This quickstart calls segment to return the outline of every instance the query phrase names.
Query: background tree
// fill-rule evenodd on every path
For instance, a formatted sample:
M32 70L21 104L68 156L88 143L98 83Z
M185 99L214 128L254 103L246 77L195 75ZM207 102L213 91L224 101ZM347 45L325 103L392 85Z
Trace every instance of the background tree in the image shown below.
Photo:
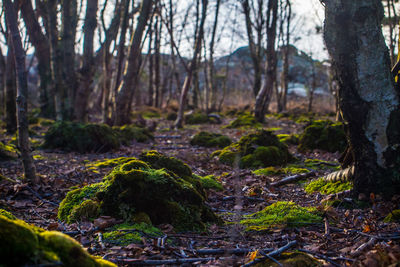
M339 84L339 92L340 106L344 119L348 123L349 141L353 151L355 163L354 188L356 192L368 194L372 192L378 192L387 197L399 192L400 186L400 117L399 92L395 88L394 82L390 69L390 57L382 34L381 23L384 14L382 4L380 0L349 1L345 0L324 0L326 17L324 34L327 47L332 59L332 63L337 73Z

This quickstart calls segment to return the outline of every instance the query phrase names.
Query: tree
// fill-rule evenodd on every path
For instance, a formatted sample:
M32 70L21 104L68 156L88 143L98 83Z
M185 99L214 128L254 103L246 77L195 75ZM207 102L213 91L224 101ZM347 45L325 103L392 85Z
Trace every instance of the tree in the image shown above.
M262 88L258 93L256 98L255 109L255 116L258 121L262 122L264 121L265 113L271 99L272 94L274 86L276 86L277 68L277 58L275 46L277 25L278 9L278 0L269 0L268 2L267 17L266 21L267 27L267 44L266 53L267 61L265 65L265 80Z
M142 37L149 17L152 9L153 4L153 0L143 0L141 5L141 9L140 14L138 19L138 23L135 31L131 38L129 54L126 71L125 70L124 76L120 84L116 98L116 107L114 117L114 123L117 125L122 125L128 123L130 119L129 118L130 103L132 90L136 90L138 79L140 67L141 51L141 47Z
M361 0L357 1L339 0L324 0L326 17L324 33L325 41L338 77L340 106L344 119L348 124L349 142L354 155L354 188L356 192L370 194L371 192L380 193L387 197L399 192L400 186L400 99L399 92L395 86L393 77L390 70L390 60L389 55L382 32L381 23L384 14L381 0Z
M9 31L12 37L11 42L13 50L17 76L17 100L16 98L18 117L18 141L24 168L25 178L32 182L38 182L38 178L36 175L36 171L32 156L30 153L30 149L28 129L28 120L27 115L28 107L27 102L28 90L27 77L25 65L25 52L22 46L21 38L19 32L16 14L13 3L9 0L4 0L6 14L6 18Z

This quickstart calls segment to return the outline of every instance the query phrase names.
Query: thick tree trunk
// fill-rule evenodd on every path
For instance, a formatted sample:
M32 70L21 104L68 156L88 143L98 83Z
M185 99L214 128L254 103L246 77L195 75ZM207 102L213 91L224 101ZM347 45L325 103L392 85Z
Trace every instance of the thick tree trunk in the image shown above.
M131 91L134 91L137 84L140 67L141 47L142 37L150 14L152 9L153 1L151 0L143 0L141 5L141 9L137 24L136 29L131 39L130 46L129 56L125 73L124 72L124 77L119 87L118 93L116 97L116 107L114 117L114 123L117 125L122 125L128 123L130 120L129 116L130 104L130 99Z
M83 58L83 63L80 72L81 79L79 87L76 94L74 107L75 115L76 119L83 122L87 121L89 96L92 90L91 84L92 85L95 67L94 64L94 55L93 51L94 41L94 36L95 30L97 26L97 16L98 0L88 0L87 3L85 19L84 28Z
M17 88L17 98L18 122L18 139L24 168L25 178L31 182L39 183L32 155L30 153L30 149L28 129L28 118L27 120L28 107L27 103L28 87L25 65L25 52L22 46L21 38L19 32L16 13L13 5L10 0L4 0L4 2L6 9L7 24L12 37L11 42L13 47L16 71L18 77Z
M265 113L271 99L272 94L274 86L276 86L277 66L277 59L275 47L276 36L278 5L278 0L269 0L268 4L267 25L267 60L265 70L265 75L266 75L263 87L261 89L258 93L256 98L255 109L255 116L258 121L262 122L264 121Z
M348 123L350 144L354 151L355 168L354 185L355 191L368 194L372 192L382 193L384 197L388 197L400 191L400 116L399 93L395 88L394 82L390 69L390 60L388 50L385 43L381 28L381 21L383 17L383 8L380 0L360 0L356 1L340 0L324 0L326 17L325 26L325 40L338 76L340 105L344 118Z
M1 109L0 110L0 114L5 114L5 110L3 108L5 107L4 103L5 105L5 78L6 62L5 57L1 48L0 46L0 105Z

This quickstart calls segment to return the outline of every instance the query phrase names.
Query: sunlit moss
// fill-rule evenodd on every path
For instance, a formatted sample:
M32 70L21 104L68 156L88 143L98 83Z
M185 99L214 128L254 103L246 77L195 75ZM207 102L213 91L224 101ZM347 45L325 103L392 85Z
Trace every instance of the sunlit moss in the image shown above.
M239 222L244 225L245 225L247 230L254 230L258 231L267 230L277 226L290 227L306 225L312 223L318 223L322 221L322 219L318 214L316 208L312 207L302 207L292 202L279 201L267 207L260 211L250 215L244 217L247 218Z
M255 128L259 127L262 127L262 124L257 121L254 116L253 116L249 114L243 114L245 115L240 115L234 120L229 123L225 128L232 128L251 127Z
M253 265L256 267L278 267L282 266L291 267L313 267L322 266L322 263L318 261L318 260L307 254L300 252L285 252L278 256L279 257L274 257L275 260L279 262L279 264L271 259L267 259L263 262Z
M229 137L219 134L207 132L202 131L194 136L190 141L191 145L194 145L206 147L214 147L223 148L230 145L232 142Z
M319 179L312 181L308 184L306 185L305 190L308 194L311 194L315 192L319 192L323 194L332 194L342 192L353 188L353 184L350 182L336 181L338 182L327 181L323 179L325 178L319 178Z
M291 166L290 166L282 168L270 167L269 167L253 171L254 174L259 175L264 175L269 176L287 174L300 174L309 172L309 170L308 169Z
M384 222L400 222L400 209L396 209L398 210L394 210L384 218Z
M124 223L125 224L120 224L108 229L103 235L103 241L110 244L122 246L127 245L133 243L142 243L143 238L150 237L154 238L161 237L163 234L159 229L153 226L149 225L145 223L132 224Z
M202 177L200 175L199 178L204 189L212 189L217 191L221 191L223 190L223 186L222 185L217 179L214 175L210 175Z

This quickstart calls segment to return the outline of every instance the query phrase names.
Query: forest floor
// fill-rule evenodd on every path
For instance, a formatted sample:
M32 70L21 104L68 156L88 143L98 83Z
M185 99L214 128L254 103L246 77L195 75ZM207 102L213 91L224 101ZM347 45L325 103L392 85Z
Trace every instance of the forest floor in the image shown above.
M4 181L0 183L0 207L4 207L19 218L48 230L57 230L69 234L77 240L93 254L101 256L120 265L144 265L138 260L161 260L174 259L194 259L191 264L203 266L240 266L252 260L257 253L242 253L246 250L257 251L262 257L262 250L271 251L295 241L297 242L288 251L302 249L319 260L326 266L387 266L400 263L400 225L395 223L384 223L382 219L393 210L399 208L399 198L395 198L390 201L383 201L380 196L369 196L364 199L366 205L361 207L349 198L345 198L349 205L325 208L321 206L321 201L325 196L319 193L307 194L304 189L304 182L272 187L271 183L289 175L257 176L249 170L243 170L221 164L210 156L215 149L190 146L190 137L201 130L226 134L235 141L253 129L222 129L220 125L209 124L188 126L181 130L169 130L172 122L159 119L154 142L146 144L138 143L123 147L117 151L101 154L83 154L41 150L34 151L36 167L41 179L40 184L30 185L19 179L23 175L21 161L12 161L0 162L1 174L15 181ZM177 233L168 225L159 226L166 236L162 238L143 238L142 243L121 246L99 242L99 225L92 222L66 225L57 219L58 205L72 186L82 186L100 181L111 169L101 169L96 173L89 170L86 163L104 159L126 156L138 156L144 149L153 149L180 159L189 165L195 173L202 176L212 174L221 179L225 190L218 192L209 190L207 204L228 223L222 226L211 225L206 233ZM245 227L238 222L246 215L259 211L277 201L292 201L302 206L311 206L318 207L324 211L325 222L293 227L279 226L263 231L245 231ZM279 119L268 117L264 128L273 128L277 134L287 134L300 133L305 125L286 119ZM308 159L317 159L336 163L340 154L317 151L306 153L299 153L296 146L289 146L290 151L301 161ZM332 172L332 168L322 165L314 170L319 177ZM245 249L240 253L234 254L232 249ZM206 252L203 249L221 249Z

